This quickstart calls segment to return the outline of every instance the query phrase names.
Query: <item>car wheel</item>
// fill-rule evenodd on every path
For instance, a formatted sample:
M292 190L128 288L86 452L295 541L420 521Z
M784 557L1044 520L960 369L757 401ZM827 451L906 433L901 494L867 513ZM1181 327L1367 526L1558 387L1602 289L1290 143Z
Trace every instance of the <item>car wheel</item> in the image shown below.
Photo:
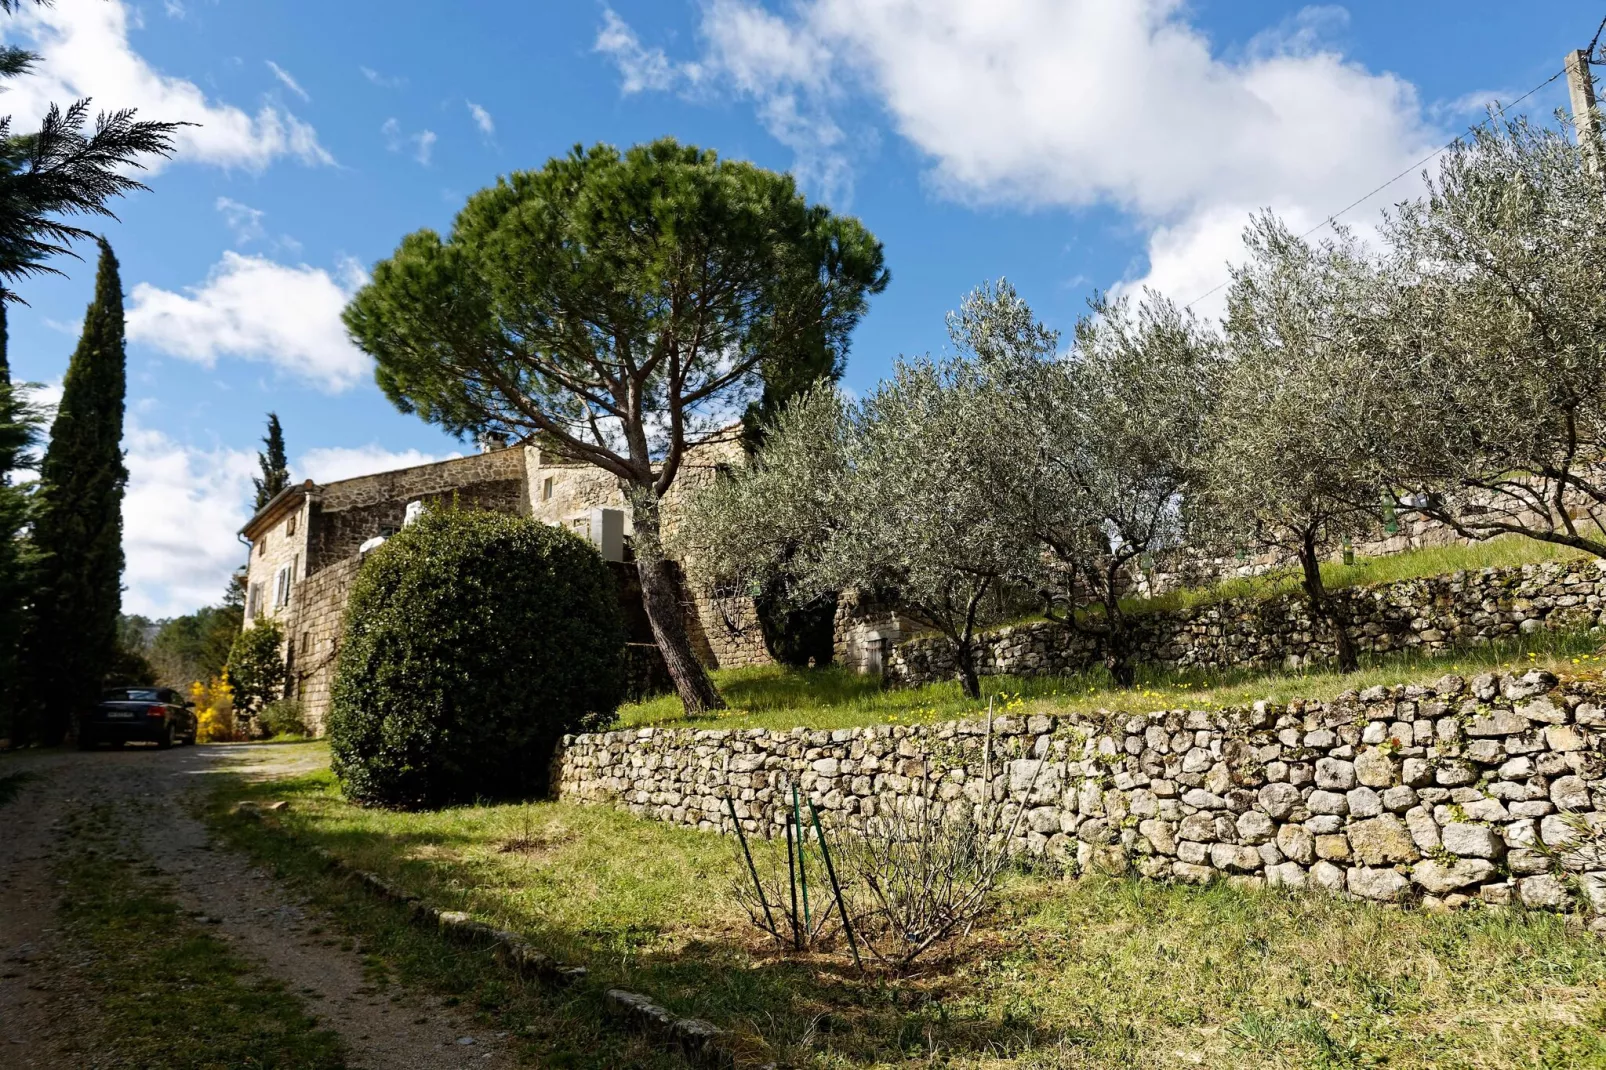
M175 735L171 724L166 726L163 734L157 742L158 748L163 750L171 748L174 744Z
M183 738L184 745L193 746L197 743L197 733L193 731Z

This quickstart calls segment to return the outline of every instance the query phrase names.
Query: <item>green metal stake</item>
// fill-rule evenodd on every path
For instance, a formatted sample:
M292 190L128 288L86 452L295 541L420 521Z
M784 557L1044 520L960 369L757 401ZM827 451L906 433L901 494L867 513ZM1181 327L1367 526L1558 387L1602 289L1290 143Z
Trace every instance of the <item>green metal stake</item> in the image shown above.
M804 916L804 932L812 937L812 926L808 893L804 852L806 844L806 825L802 822L798 791L795 781L792 786L792 792L798 831L798 864L799 880L801 884Z
M828 875L856 967L862 970L862 963L857 943L841 891L817 809L810 799L810 808Z
M793 836L792 815L788 814L785 823L789 885L791 898L791 912L789 918L793 933L794 950L798 951L802 949L798 920L797 885L793 851Z
M732 798L726 797L727 807L740 842L744 857L755 885L755 889L772 934L779 940L780 932L776 926L766 898L740 822L737 817Z

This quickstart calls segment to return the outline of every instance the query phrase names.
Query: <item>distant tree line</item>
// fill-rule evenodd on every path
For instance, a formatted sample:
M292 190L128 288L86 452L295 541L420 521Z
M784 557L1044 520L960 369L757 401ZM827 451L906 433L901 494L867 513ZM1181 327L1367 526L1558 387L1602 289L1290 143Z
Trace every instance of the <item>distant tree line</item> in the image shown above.
M1341 669L1355 669L1358 655L1340 601L1324 588L1320 562L1398 516L1424 515L1473 540L1512 534L1606 556L1606 184L1566 131L1515 119L1449 150L1423 196L1389 212L1378 245L1363 244L1341 226L1317 241L1296 235L1270 212L1254 216L1245 233L1246 260L1233 270L1221 330L1158 294L1094 302L1065 350L1006 281L974 291L949 319L953 354L901 360L888 380L857 401L823 383L776 413L753 463L716 482L695 500L678 548L751 590L780 586L798 606L846 587L890 593L903 614L949 639L966 693L977 696L977 631L998 591L1035 602L1052 619L1094 638L1115 681L1134 680L1132 637L1120 601L1132 571L1185 547L1225 557L1268 556L1298 569L1311 615L1329 632Z

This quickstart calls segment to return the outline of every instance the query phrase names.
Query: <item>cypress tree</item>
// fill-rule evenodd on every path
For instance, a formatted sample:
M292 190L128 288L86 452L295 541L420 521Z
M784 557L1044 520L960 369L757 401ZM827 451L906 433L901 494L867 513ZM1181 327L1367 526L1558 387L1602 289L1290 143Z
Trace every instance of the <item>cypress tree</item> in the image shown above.
M26 487L14 486L14 471L31 463L29 452L37 433L37 416L24 404L10 378L7 354L6 296L0 291L0 732L18 736L17 706L19 697L20 649L25 608L30 601L27 544L23 538L28 516L29 499Z
M94 703L116 651L123 565L121 506L127 477L121 446L126 386L123 300L117 261L108 244L101 239L95 297L86 314L81 339L66 372L63 393L42 464L34 540L40 554L38 595L29 649L34 691L42 705L38 739L48 745L62 741L75 713Z
M289 484L289 475L282 427L276 413L268 412L268 431L263 441L266 450L259 452L259 464L262 474L260 478L253 478L256 494L254 510L259 510Z

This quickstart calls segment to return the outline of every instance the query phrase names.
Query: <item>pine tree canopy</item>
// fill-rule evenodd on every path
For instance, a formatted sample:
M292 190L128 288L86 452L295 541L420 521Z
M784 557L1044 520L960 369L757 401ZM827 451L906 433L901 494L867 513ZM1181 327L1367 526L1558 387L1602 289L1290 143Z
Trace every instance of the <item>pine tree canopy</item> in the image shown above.
M287 487L290 483L282 426L275 412L268 414L268 431L263 440L265 449L259 452L259 466L262 474L260 478L253 478L256 493L254 509L260 510L279 493Z

